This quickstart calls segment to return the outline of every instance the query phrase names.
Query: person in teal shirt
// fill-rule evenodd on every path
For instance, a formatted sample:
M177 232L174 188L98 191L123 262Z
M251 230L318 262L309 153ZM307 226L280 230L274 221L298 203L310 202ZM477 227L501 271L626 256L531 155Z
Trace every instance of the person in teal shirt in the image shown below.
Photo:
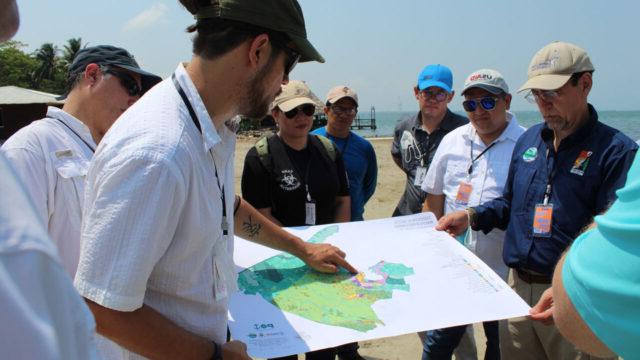
M556 325L564 336L580 349L597 356L611 356L612 352L627 360L640 359L640 157L636 156L635 160L628 173L626 185L617 192L618 199L605 214L595 217L595 227L578 237L569 250L557 265L552 286L532 310L532 318L549 322L551 313Z

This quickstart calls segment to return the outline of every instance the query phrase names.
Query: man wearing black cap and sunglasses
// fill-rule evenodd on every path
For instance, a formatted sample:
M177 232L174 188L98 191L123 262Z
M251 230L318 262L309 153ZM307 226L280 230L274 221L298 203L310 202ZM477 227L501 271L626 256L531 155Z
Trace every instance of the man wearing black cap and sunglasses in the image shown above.
M226 341L228 301L237 284L232 252L234 234L297 256L319 271L336 273L341 266L352 272L357 271L344 259L345 253L329 244L311 244L281 229L246 202L235 196L233 163L236 139L232 119L239 115L262 117L288 80L289 73L298 61L325 61L307 39L302 11L296 0L180 0L198 21L187 30L194 33L192 59L188 65L179 64L172 76L154 87L143 99L128 110L109 131L97 151L88 173L82 235L82 251L74 284L95 315L101 348L122 358L217 359L249 359L244 342Z
M72 278L75 274L80 251L80 229L85 176L96 146L114 121L147 90L162 79L141 69L131 54L124 49L106 45L81 49L68 68L66 100L62 109L50 106L44 119L36 121L20 130L4 143L2 150L14 167L29 191L43 223L47 225L49 234L58 248L63 265Z
M525 129L519 125L514 114L508 111L511 99L508 87L501 74L494 70L484 69L473 72L466 78L462 94L465 99L463 106L471 123L462 126L445 135L435 154L421 189L427 193L423 211L431 211L439 218L454 211L477 205L500 196L507 178L511 156L516 142ZM506 281L508 270L501 257L505 231L495 229L486 234L476 231L468 231L458 239L486 263ZM450 359L465 332L467 324L450 328L427 331L424 343L423 360L440 359ZM497 320L483 323L487 342L485 359L500 359L499 329Z

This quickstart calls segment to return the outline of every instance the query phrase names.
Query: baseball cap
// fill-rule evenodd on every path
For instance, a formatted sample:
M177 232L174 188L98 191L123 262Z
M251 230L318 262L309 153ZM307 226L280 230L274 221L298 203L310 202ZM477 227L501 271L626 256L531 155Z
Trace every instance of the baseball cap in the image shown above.
M272 104L271 108L277 107L284 112L290 111L296 107L305 104L312 104L319 107L319 101L316 95L312 93L312 92L305 82L298 80L290 80L287 85L282 85L282 91L275 99Z
M250 24L274 31L285 33L290 39L301 56L300 62L315 61L323 63L324 59L307 38L305 23L302 10L297 0L272 0L268 1L260 0L210 0L214 3L209 6L199 8L195 14L196 20L217 18L233 20Z
M358 106L358 96L355 90L343 85L341 85L333 88L328 92L326 101L333 104L339 100L346 97L351 98Z
M452 88L453 78L451 70L447 67L443 65L437 64L426 66L421 72L418 78L418 89L421 91L427 88L434 86L439 87L450 93L452 92Z
M493 94L509 93L509 89L502 75L498 71L490 69L483 69L472 72L465 80L464 87L461 94L464 95L465 91L473 87L481 88Z
M547 45L538 51L533 57L529 65L528 74L528 79L517 92L531 89L552 90L560 88L568 81L572 74L587 71L593 71L594 68L585 50L571 43L557 41Z
M139 66L132 55L125 49L109 45L100 45L98 46L84 48L79 51L74 58L68 69L69 77L84 72L86 68L89 64L94 63L98 65L107 66L119 67L140 75L143 94L144 93L163 79L158 76L143 70ZM59 98L64 99L68 94L68 92Z

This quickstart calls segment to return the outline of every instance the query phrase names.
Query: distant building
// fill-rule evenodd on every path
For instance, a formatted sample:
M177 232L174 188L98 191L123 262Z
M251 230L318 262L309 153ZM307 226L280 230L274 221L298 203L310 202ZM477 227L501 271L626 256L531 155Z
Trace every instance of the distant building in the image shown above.
M54 106L61 107L65 102L55 99L58 95L12 86L2 86L0 89L0 144L21 128L35 120L43 118L46 114L47 106Z

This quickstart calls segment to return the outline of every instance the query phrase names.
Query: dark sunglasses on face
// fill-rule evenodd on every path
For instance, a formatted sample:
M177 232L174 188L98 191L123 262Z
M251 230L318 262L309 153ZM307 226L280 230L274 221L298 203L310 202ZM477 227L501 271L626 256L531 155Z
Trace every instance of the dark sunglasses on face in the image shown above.
M112 69L108 69L104 72L114 76L118 79L123 88L125 89L129 96L142 96L142 91L141 87L134 77L124 72L118 71Z
M292 119L297 116L299 111L301 111L307 116L312 116L315 112L315 106L311 104L304 104L284 113L285 115L288 119Z
M297 64L301 58L301 54L300 54L288 46L287 46L286 42L276 36L271 35L271 39L273 43L284 51L287 58L284 69L285 71L285 76L288 76Z
M465 100L462 104L466 112L473 112L478 108L479 104L484 110L489 111L493 110L495 108L498 98L496 97L484 97L482 98Z

